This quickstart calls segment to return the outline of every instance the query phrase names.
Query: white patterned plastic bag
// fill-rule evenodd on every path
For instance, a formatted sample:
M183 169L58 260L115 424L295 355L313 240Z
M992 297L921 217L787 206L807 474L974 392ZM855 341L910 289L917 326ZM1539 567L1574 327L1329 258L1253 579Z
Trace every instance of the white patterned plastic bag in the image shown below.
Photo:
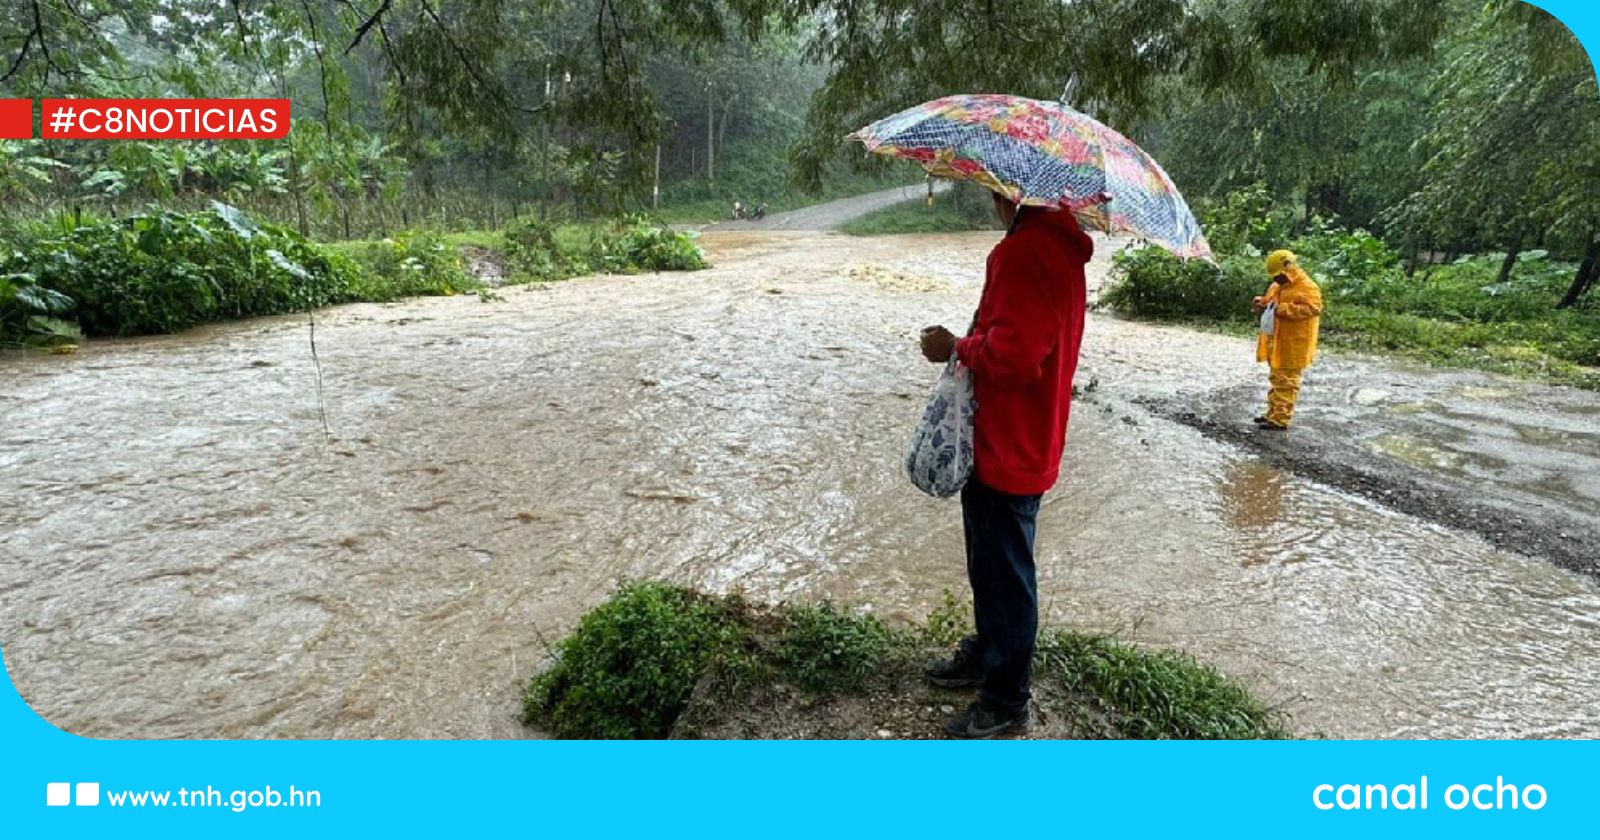
M935 497L946 498L959 492L972 473L974 461L974 417L976 406L969 371L952 357L936 383L920 423L910 442L905 461L907 471L912 481L918 488Z

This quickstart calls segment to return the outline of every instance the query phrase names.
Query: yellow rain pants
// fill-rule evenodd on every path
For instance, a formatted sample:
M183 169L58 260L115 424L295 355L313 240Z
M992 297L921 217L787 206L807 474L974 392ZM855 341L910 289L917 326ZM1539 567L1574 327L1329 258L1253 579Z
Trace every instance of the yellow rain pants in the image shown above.
M1272 423L1286 427L1290 425L1299 393L1303 369L1274 367L1270 371L1266 418Z

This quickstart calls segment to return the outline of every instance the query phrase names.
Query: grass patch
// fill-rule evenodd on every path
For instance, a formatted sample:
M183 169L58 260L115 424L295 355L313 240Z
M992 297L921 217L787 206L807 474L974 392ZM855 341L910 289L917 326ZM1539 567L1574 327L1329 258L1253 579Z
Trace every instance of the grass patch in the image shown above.
M1085 717L1109 737L1141 739L1275 739L1291 737L1283 717L1250 694L1241 684L1186 654L1167 651L1151 651L1105 637L1066 631L1052 631L1042 634L1036 659L1036 679L1059 680L1064 687L1092 696L1099 705L1099 714Z
M920 663L945 651L970 628L970 613L949 596L922 626L889 626L874 617L826 603L755 608L736 598L716 598L660 583L631 583L583 617L574 633L556 646L550 667L530 680L524 694L524 721L563 738L662 738L674 733L674 726L691 706L697 719L759 714L758 696L790 689L807 699L785 714L816 714L835 699L861 697L868 706L900 705L899 713L921 713L926 702L961 702L956 698L912 699L906 692L922 691ZM1051 630L1041 637L1035 678L1041 689L1048 683L1053 697L1070 697L1073 707L1063 713L1082 718L1077 732L1091 736L1141 738L1287 738L1287 723L1232 679L1182 654L1141 649L1115 640Z

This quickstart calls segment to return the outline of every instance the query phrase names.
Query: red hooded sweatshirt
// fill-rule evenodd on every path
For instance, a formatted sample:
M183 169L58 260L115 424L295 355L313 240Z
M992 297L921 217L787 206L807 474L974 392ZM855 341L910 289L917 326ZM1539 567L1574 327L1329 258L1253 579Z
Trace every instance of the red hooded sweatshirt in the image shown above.
M985 282L973 330L956 344L956 356L972 373L977 409L975 416L975 469L978 480L996 490L1017 495L1042 494L1057 481L1069 415L1072 386L1085 322L1086 294L1084 267L1094 251L1092 240L1081 231L1070 212L1025 208L1007 235L988 256Z

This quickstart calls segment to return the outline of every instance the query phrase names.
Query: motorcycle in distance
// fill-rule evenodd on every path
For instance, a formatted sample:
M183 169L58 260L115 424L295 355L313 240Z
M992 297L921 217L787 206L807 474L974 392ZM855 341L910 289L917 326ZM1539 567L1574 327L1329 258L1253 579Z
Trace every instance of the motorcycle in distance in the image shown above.
M767 205L763 203L752 206L746 205L742 202L736 201L733 206L731 216L732 220L761 220L767 215Z

